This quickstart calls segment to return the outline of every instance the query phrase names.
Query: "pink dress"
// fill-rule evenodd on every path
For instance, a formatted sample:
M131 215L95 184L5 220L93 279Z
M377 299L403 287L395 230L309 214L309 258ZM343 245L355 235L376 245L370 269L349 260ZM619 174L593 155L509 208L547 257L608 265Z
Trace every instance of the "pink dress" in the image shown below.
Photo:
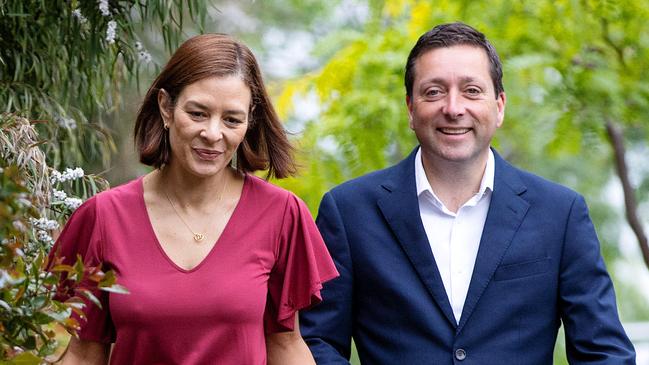
M102 264L116 272L118 283L129 289L130 295L98 292L104 310L92 304L86 306L87 321L78 334L82 339L114 344L110 364L266 364L265 333L293 330L296 312L320 302L322 283L339 275L305 204L293 194L247 174L239 202L217 243L203 261L193 269L186 270L176 265L164 252L154 233L144 202L142 178L99 194L85 202L71 217L52 252L64 257L69 264L79 253L88 265Z

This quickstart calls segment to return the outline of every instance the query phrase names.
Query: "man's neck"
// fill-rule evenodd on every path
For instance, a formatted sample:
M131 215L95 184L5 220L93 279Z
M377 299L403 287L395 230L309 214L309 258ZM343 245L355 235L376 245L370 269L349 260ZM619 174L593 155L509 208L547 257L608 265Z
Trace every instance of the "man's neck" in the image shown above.
M433 159L422 150L422 162L427 179L435 194L450 211L457 213L460 207L478 192L484 175L489 153L488 149L480 157L470 161L451 161L433 157Z

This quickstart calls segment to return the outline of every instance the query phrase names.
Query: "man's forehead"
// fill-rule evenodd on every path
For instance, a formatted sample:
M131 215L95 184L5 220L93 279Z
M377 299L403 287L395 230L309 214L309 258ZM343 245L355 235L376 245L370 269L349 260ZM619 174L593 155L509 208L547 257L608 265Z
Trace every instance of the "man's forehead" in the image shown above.
M421 54L417 59L414 65L416 77L424 77L424 74L440 72L446 73L453 72L459 72L461 78L477 78L485 71L484 76L490 76L490 64L486 51L479 47L470 45L459 45L448 47L440 47L428 50ZM462 72L472 71L468 74L462 74Z

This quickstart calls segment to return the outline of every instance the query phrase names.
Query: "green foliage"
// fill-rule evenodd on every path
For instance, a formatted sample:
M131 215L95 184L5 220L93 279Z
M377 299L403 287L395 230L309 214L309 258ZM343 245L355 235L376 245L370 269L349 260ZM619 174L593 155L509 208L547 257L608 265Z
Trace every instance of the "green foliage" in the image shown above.
M496 46L504 63L504 80L508 103L504 127L498 132L494 144L505 157L519 165L577 189L587 196L591 205L608 204L600 193L611 177L612 157L604 126L607 120L613 121L625 127L628 149L642 149L649 136L649 81L645 70L649 69L649 31L644 25L649 18L649 7L645 2L577 1L541 1L536 3L501 0L487 2L429 1L402 0L386 3L364 30L351 37L349 32L341 33L339 49L322 68L288 84L279 99L278 106L283 115L292 118L291 107L302 95L316 94L323 108L315 120L305 121L299 143L302 150L302 177L283 183L304 198L314 209L325 190L345 180L390 164L405 156L416 144L414 134L408 129L403 78L406 57L419 35L442 22L464 21L483 31ZM601 221L611 218L610 214L594 218ZM606 239L605 245L616 247Z
M106 8L101 10L100 1L76 1L4 0L0 4L0 112L20 114L31 120L40 120L38 131L49 143L43 146L52 166L59 168L87 163L101 163L106 166L108 157L114 148L112 137L104 124L104 117L120 105L122 88L126 80L138 77L140 69L147 66L151 57L141 46L136 25L144 26L144 20L152 27L159 27L166 48L173 49L179 43L184 20L188 16L202 26L206 12L206 3L197 0L185 1L162 0L154 1L104 1Z
M9 360L9 364L40 363L44 357L52 353L57 346L52 325L57 323L72 332L79 327L76 317L82 317L83 297L95 301L92 291L102 287L116 292L124 290L116 284L112 272L104 273L97 267L84 267L80 257L74 267L48 261L48 253L53 243L51 234L59 229L72 211L81 203L81 199L74 196L74 191L81 192L84 197L92 195L99 189L106 187L106 183L95 176L81 176L84 172L69 170L62 174L49 168L45 162L45 156L39 147L36 131L26 119L3 113L0 117L0 360ZM72 291L76 294L62 302L55 299L55 294ZM62 274L68 279L61 287Z

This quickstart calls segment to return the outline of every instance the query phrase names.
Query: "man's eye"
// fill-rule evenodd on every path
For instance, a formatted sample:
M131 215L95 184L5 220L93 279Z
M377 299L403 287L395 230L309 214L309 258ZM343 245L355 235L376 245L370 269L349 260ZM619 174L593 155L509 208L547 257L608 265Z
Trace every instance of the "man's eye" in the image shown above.
M472 95L477 95L481 93L481 92L482 91L477 88L472 87L467 89L466 88L466 93Z
M426 91L425 95L429 97L433 97L437 96L441 94L441 91L438 89L430 89Z

